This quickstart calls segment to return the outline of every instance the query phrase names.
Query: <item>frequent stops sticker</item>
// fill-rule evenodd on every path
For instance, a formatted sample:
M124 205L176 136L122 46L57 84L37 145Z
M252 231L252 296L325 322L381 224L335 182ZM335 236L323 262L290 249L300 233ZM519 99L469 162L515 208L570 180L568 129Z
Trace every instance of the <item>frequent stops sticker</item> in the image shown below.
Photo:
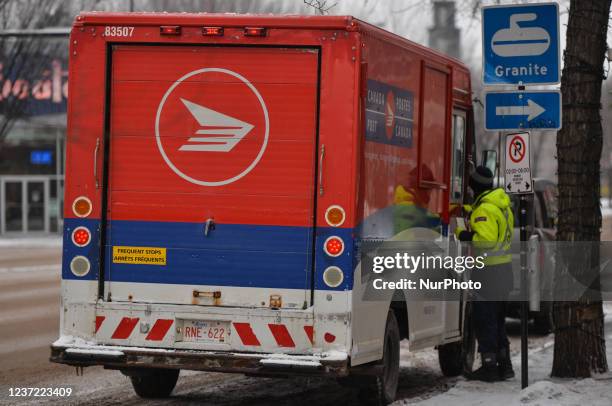
M113 246L113 263L132 264L155 265L166 265L166 248L149 247Z

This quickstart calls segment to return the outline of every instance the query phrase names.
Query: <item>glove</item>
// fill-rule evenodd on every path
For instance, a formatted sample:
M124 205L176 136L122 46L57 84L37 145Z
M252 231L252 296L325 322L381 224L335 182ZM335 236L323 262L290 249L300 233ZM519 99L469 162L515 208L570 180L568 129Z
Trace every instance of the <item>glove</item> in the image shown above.
M472 241L473 236L475 232L469 231L468 231L460 227L457 227L454 232L457 238L461 241Z

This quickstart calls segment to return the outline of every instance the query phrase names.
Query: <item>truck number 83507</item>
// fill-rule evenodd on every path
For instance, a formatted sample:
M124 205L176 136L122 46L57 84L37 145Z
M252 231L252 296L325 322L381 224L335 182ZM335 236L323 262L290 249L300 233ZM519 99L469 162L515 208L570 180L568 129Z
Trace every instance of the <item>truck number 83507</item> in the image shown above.
M132 26L105 26L104 31L104 36L123 37L130 37L132 36L134 31L134 27Z

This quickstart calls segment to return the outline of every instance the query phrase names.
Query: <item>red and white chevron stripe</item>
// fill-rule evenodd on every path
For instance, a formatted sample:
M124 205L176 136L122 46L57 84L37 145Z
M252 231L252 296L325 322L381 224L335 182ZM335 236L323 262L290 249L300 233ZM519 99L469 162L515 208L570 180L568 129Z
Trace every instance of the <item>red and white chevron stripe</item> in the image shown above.
M233 326L228 343L232 348L269 350L275 348L295 349L312 347L314 343L314 326L310 324L301 324L293 322L289 324L279 323L271 323L261 320L257 322L235 321L230 324ZM140 342L151 345L165 341L169 343L174 342L174 332L168 334L175 323L174 319L167 319L161 318L153 320L149 319L142 321L140 317L128 316L115 317L118 315L111 316L99 315L95 318L95 337L102 342L114 343L118 340L128 340L134 343ZM144 332L138 327L141 321L148 325Z
M294 348L296 345L294 340L286 325L284 324L266 324L278 347ZM261 346L261 343L253 329L251 323L241 322L233 322L234 329L240 338L243 345L257 347ZM303 333L311 344L314 344L314 336L313 338L314 328L312 325L303 325Z
M119 339L124 340L130 338L136 326L141 319L137 317L122 317L116 326L111 336L111 339ZM144 338L147 341L163 341L167 333L174 322L172 319L157 319ZM106 316L96 316L95 325L95 333L97 334L106 319Z

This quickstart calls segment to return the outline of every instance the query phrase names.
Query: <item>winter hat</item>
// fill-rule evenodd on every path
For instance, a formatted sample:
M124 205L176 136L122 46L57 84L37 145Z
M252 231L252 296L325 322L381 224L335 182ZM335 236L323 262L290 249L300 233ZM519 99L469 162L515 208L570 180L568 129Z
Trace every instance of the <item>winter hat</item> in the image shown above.
M493 174L489 168L482 166L478 166L475 171L470 174L469 186L470 186L477 196L483 192L492 188L493 186Z

